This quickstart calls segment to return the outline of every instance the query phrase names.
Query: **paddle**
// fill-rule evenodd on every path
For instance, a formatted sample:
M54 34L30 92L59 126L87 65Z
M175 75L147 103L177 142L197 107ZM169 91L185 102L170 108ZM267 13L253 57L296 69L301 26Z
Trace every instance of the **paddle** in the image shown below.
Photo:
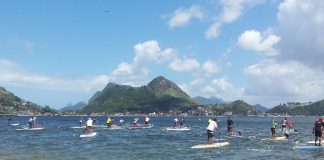
M237 130L239 136L243 135L242 134L239 130L237 126L235 125L234 125Z

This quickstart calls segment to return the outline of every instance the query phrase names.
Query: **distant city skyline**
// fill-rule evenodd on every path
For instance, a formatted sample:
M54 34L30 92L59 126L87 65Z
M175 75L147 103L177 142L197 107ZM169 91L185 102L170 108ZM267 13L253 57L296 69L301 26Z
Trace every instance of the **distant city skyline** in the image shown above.
M269 107L273 107L281 103L292 102L312 102L324 99L324 29L324 0L307 0L303 1L291 0L225 0L193 1L189 0L179 1L124 1L120 3L116 1L13 1L5 0L0 2L0 85L21 98L43 105L48 105L57 109L65 106L69 103L75 104L81 101L87 102L94 93L102 89L110 82L135 86L145 85L155 77L162 76L174 82L192 97L201 96L208 98L212 96L220 98L226 101L243 100L250 104L259 104Z

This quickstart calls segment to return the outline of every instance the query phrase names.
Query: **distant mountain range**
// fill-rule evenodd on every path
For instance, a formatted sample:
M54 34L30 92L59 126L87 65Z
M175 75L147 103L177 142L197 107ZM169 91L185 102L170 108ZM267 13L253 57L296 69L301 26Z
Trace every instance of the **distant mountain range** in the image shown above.
M257 105L253 105L254 108L259 111L264 112L268 111L269 109L268 108L263 106L259 104L255 104Z
M296 103L282 104L275 107L267 111L269 113L285 114L292 115L308 115L313 116L320 115L324 115L324 100L319 101L314 103L304 103L306 104L300 103Z
M197 96L199 97L195 97L194 99L199 102L206 105L207 104L224 104L225 102L225 101L219 98L213 96L209 98L204 98L206 97Z
M62 112L71 111L76 111L80 110L88 104L84 102L79 102L75 104L74 105L70 104L69 104L58 111Z
M155 112L167 112L171 110L175 110L194 105L199 104L198 102L193 99L187 94L183 91L173 82L167 79L162 76L158 76L145 86L138 87L134 87L126 85L121 85L113 83L108 83L106 87L101 91L95 93L89 101L88 105L84 107L81 111L85 113L98 112L106 112L110 113L125 112L146 113Z

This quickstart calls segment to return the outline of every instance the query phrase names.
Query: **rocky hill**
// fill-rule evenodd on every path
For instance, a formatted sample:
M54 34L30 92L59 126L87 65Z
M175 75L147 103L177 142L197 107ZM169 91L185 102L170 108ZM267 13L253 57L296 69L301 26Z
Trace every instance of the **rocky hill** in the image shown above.
M148 113L151 112L166 112L177 109L198 104L196 101L189 96L183 91L173 82L161 76L159 76L151 81L148 85L139 87L134 87L126 85L121 85L113 83L108 83L106 87L102 91L96 92L92 98L90 98L88 105L81 110L85 113L98 112L114 113L121 112Z
M55 113L57 112L49 107L50 106L43 107L34 103L23 99L16 96L12 93L8 91L3 87L0 87L0 114L36 114L51 113Z

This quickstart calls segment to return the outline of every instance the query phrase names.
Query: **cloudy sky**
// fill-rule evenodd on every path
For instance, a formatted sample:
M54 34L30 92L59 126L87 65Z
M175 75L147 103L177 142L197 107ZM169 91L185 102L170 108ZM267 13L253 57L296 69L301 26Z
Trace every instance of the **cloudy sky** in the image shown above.
M21 1L2 0L0 6L0 85L22 98L44 105L48 105L58 109L69 103L86 102L97 91L102 89L109 82L138 86L144 85L157 76L161 75L176 83L191 96L218 97L228 101L240 99L252 104L260 104L270 107L290 101L315 101L324 99L324 0L208 0L194 1L190 0L176 1L172 0L156 1L141 0L117 1L45 1L41 0Z

